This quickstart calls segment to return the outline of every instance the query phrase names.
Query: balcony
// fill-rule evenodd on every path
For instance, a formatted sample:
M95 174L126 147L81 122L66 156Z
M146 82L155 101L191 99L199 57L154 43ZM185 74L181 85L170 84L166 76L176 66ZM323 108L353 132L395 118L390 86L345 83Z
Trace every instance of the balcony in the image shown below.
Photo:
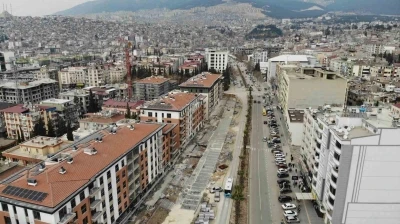
M95 187L89 190L89 195L90 197L94 197L96 193L97 193L101 190L100 189L99 187Z
M326 211L327 218L330 220L332 220L332 215L333 211L331 210L327 212Z
M177 142L175 141L171 144L171 148L172 147L176 146Z
M62 219L57 223L59 224L66 224L70 222L70 221L76 217L76 213L74 212L72 213L68 213L64 215Z
M341 153L341 149L336 146L335 145L334 150L335 152L340 155Z
M332 175L336 177L337 178L338 177L338 173L339 169L338 167L332 166Z
M92 210L96 208L100 203L101 205L101 200L95 200L91 202L90 207Z
M335 199L335 195L330 191L329 192L329 197L333 199Z
M334 199L332 199L329 197L328 196L327 202L328 208L332 210L334 209Z
M317 147L315 147L316 154L317 153L321 153L321 149Z
M340 162L339 159L340 161L340 156L335 153L333 157L333 162L338 168L340 166Z
M92 213L92 218L91 218L93 222L96 222L101 216L103 212L101 211L99 211L97 212L93 214Z
M185 126L185 123L183 122L181 122L179 126L181 128Z
M336 183L332 180L332 177L330 180L330 185L334 188L336 189L337 187Z
M321 156L315 156L315 162L319 163L320 162L320 158L319 157Z

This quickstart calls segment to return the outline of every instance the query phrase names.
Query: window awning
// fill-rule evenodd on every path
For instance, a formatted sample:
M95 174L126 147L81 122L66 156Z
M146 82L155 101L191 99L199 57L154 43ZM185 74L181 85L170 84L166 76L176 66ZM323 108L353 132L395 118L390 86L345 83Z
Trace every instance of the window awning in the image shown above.
M315 199L312 193L295 193L297 201L298 200L315 200Z

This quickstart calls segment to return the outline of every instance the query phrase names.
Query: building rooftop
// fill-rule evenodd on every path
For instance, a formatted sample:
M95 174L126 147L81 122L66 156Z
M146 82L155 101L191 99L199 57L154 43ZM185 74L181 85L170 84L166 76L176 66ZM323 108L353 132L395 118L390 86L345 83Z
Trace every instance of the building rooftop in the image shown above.
M299 110L289 109L288 112L289 118L291 123L303 123L304 117L304 110Z
M70 198L75 192L89 184L90 181L109 167L111 163L142 142L152 134L162 129L164 125L151 123L152 124L141 123L135 125L133 130L126 126L119 128L115 134L111 134L106 130L102 130L99 134L103 135L102 142L91 141L85 144L80 144L75 152L72 148L67 148L53 156L58 158L55 162L52 157L45 162L46 167L44 171L40 171L37 165L28 171L21 172L6 183L0 183L0 194L1 200L14 200L14 203L21 203L25 206L42 206L39 208L48 210L55 207L65 200ZM35 191L46 194L42 201L32 200L26 198L14 196L5 193L4 188L11 186ZM37 182L37 186L31 186L27 185L28 178L35 178ZM90 155L85 149L96 149L97 154ZM60 174L59 172L60 168L65 168L66 174ZM67 163L66 158L73 158L73 164Z
M84 90L79 89L75 89L73 90L62 92L60 92L60 95L71 96L87 96L90 94Z
M136 83L147 84L161 84L169 81L169 79L161 76L152 76L136 81Z
M52 98L50 99L49 99L41 101L42 104L64 104L69 102L73 102L71 100L61 99Z
M102 106L104 107L113 108L127 108L127 104L129 105L130 109L135 109L140 106L144 104L145 102L144 100L140 100L135 102L125 101L122 100L120 101L114 99L110 99L106 101L104 101Z
M90 114L85 114L85 118L82 119L78 122L90 122L102 124L112 124L117 122L125 118L125 115L123 114L114 114L98 113L92 114L88 113Z
M164 95L157 99L148 102L144 104L143 109L147 109L166 110L179 111L183 109L199 96L198 95L193 93L182 92L178 91L173 91Z
M222 75L218 74L214 74L206 72L204 72L202 73L197 75L193 77L192 77L185 82L179 85L179 87L187 87L196 88L194 87L205 88L203 87L209 88L213 86L218 80L222 78Z
M24 105L20 104L15 106L14 106L1 110L1 112L6 113L22 113L29 112L29 108L25 108Z
M313 56L307 55L282 55L268 59L271 60L273 62L284 62L293 61L306 62L310 59L307 59L311 57L313 58Z
M41 80L30 81L32 82L22 81L17 84L16 83L15 81L9 82L5 82L0 84L0 87L15 89L17 88L20 89L26 89L38 86L44 84L58 83L57 82L57 81L50 79L39 79Z

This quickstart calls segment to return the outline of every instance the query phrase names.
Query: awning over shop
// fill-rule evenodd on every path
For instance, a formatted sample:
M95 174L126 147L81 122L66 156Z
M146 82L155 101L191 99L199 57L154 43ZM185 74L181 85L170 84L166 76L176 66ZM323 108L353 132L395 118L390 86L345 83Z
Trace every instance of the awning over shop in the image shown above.
M312 193L295 193L297 201L298 200L315 200L315 199Z

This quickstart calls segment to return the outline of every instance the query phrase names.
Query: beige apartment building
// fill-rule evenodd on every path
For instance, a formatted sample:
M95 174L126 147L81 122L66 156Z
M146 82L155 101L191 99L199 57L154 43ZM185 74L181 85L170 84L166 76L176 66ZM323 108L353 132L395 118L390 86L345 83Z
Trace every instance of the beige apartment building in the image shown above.
M343 105L345 102L347 91L347 80L335 72L318 68L309 68L291 64L283 65L277 64L277 96L283 111L287 111L289 109L303 109L311 107L315 108L319 106L328 104L333 105Z
M138 99L139 100L151 100L156 99L160 96L167 93L170 89L170 79L159 76L152 76L136 81L135 84L135 95Z
M77 86L82 88L85 84L86 78L88 73L88 69L85 67L70 67L63 69L58 72L60 89L64 89L73 88Z

